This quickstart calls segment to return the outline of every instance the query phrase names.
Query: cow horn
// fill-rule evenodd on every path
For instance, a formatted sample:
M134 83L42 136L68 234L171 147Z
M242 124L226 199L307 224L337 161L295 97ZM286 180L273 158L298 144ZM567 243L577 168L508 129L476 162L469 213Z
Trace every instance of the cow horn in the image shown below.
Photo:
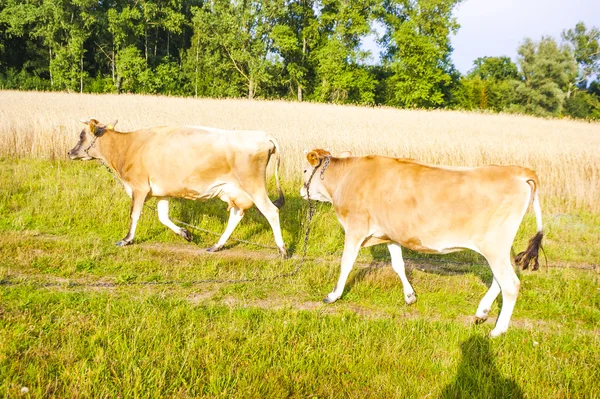
M113 130L115 126L118 122L118 120L114 120L113 122L107 125L106 124L106 129L108 129Z

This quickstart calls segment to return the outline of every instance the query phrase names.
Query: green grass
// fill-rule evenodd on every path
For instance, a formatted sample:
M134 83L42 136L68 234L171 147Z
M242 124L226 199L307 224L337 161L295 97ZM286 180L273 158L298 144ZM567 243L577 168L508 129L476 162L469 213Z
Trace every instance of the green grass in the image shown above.
M0 285L0 396L17 397L25 386L32 397L437 397L600 397L600 292L598 286L599 215L587 214L545 215L549 269L520 272L522 286L508 334L498 339L487 339L501 304L495 303L489 322L474 327L471 317L491 280L489 269L477 255L467 252L445 256L423 256L407 251L409 276L419 300L411 307L404 304L401 283L389 265L389 255L383 246L363 249L341 300L329 306L320 302L337 281L343 234L329 204L318 204L310 237L307 259L294 277L243 284L190 284L185 282L207 279L269 278L295 269L301 260L306 206L297 196L297 183L285 185L287 203L281 214L284 239L295 255L283 262L274 250L231 242L223 252L208 255L203 249L215 243L217 236L196 232L192 244L184 241L159 223L153 210L144 210L134 245L120 249L113 245L125 235L128 225L129 198L110 174L96 163L0 159L0 280L10 284ZM227 218L225 205L219 201L204 202L173 201L171 217L221 233ZM267 245L275 245L266 220L255 210L249 211L233 236ZM534 231L534 219L528 215L514 248L520 251ZM176 280L182 284L155 284ZM107 288L94 283L111 283Z

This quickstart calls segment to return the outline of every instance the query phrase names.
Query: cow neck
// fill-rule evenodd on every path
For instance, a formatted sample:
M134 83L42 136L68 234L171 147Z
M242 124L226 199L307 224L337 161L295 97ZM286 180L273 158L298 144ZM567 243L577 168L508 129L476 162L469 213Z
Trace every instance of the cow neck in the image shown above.
M116 171L116 164L125 154L129 148L133 137L132 133L126 133L109 130L104 133L98 140L96 146L98 149L100 159L107 165Z
M342 173L346 166L347 159L343 158L338 158L330 157L328 165L324 159L320 168L325 168L320 171L316 177L322 180L322 184L329 194L331 196L333 193L333 187L334 182L339 181L338 177L340 173Z

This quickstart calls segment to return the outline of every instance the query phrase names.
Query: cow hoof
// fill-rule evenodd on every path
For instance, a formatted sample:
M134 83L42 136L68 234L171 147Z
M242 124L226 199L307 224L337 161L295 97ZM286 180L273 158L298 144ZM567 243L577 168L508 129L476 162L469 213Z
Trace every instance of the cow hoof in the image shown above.
M280 247L279 250L280 255L285 259L289 259L291 256L288 252L285 247Z
M222 248L223 247L216 244L206 249L207 252L216 252L222 249Z
M506 332L506 331L494 329L490 332L490 338L495 338L500 336Z
M405 296L405 303L408 305L410 305L416 302L417 298L415 293L413 292Z
M481 315L476 313L474 321L476 325L484 323L487 319L488 317L489 309L484 309L486 310L483 310Z
M335 302L339 298L336 298L334 299L331 295L331 294L329 295L323 299L323 302L327 304L330 304Z
M192 240L192 234L186 229L181 229L181 231L179 235L189 242L193 241Z
M133 241L122 240L118 242L115 245L119 247L123 247L131 244L132 242Z

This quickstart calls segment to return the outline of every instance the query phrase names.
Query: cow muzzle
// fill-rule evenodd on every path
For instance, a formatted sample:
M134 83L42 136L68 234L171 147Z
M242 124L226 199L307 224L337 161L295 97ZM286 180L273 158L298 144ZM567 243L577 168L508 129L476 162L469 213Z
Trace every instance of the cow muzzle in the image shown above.
M308 190L305 184L300 190L300 195L303 199L308 200Z
M67 154L71 160L90 160L93 158L92 157L85 153L82 155L79 150L78 152L76 149L69 150Z

